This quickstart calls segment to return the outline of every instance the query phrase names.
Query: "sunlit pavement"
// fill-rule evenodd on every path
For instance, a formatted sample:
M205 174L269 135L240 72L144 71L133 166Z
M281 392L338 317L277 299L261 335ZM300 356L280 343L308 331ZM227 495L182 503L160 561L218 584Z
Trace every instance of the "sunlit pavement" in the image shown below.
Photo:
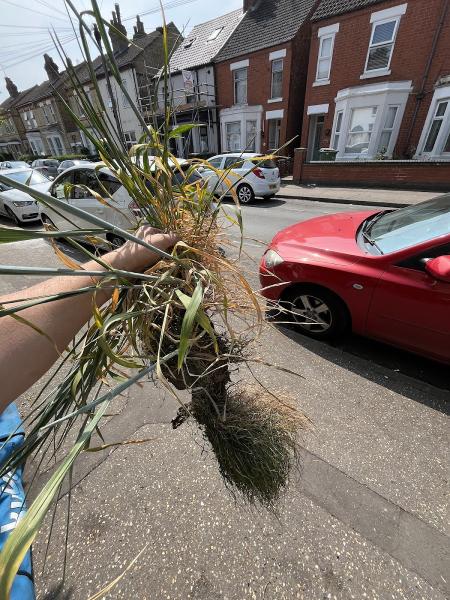
M45 574L41 574L50 517L33 548L39 598L86 599L122 573L131 560L145 547L144 553L111 594L111 598L233 600L254 599L417 599L445 599L448 595L448 429L449 384L446 367L361 338L350 337L337 346L311 341L289 328L267 330L258 348L265 359L301 373L303 380L276 371L260 370L258 376L273 389L289 391L314 424L314 431L303 434L302 464L280 506L279 516L248 510L235 503L224 488L213 459L192 426L185 426L173 433L169 424L178 404L149 382L142 389L134 388L112 413L118 412L103 430L107 442L128 439L154 438L150 444L125 447L80 458L76 471L68 545L68 564L64 591L56 587L62 576L67 495L58 508ZM244 208L247 237L243 268L253 274L264 248L256 240L267 242L282 227L316 215L360 208L278 199ZM50 246L41 240L0 246L0 263L55 267L59 264ZM26 287L33 278L1 277L1 291ZM34 389L25 396L25 406L33 395Z

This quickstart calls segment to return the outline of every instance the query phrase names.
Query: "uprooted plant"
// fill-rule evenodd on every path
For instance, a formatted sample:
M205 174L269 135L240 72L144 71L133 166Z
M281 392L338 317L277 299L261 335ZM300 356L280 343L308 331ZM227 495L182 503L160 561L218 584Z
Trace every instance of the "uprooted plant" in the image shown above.
M144 245L133 233L142 223L176 233L181 240L168 255L152 247L161 260L138 279L135 274L107 270L101 282L83 291L89 293L103 286L114 286L113 300L105 307L97 306L94 294L93 321L62 359L69 371L53 390L51 379L36 400L28 420L27 440L1 469L2 476L22 463L35 451L42 456L59 451L74 426L80 427L77 441L9 539L0 561L3 570L0 587L7 590L53 499L77 456L88 447L111 400L131 385L151 373L178 397L177 390L190 391L191 401L182 405L173 423L175 428L191 417L196 420L213 451L226 485L249 501L273 509L296 461L297 433L308 421L286 399L282 400L257 383L252 386L239 384L232 372L253 359L249 347L264 322L258 298L243 275L236 259L224 257L223 247L227 247L226 230L230 225L242 228L240 206L234 193L234 205L223 208L216 192L200 178L190 178L203 163L193 159L187 169L169 152L170 140L185 133L195 125L172 129L168 80L170 60L165 32L165 65L155 85L163 87L163 123L158 126L145 120L123 84L106 31L112 26L102 18L96 0L92 0L92 10L80 13L66 0L79 22L81 44L95 92L95 101L84 90L78 67L71 66L61 45L55 40L66 66L66 77L77 93L89 125L66 106L76 124L96 148L102 160L95 172L106 170L120 182L135 203L135 221L128 231L84 213L82 217L93 225L91 230L24 232L7 229L0 232L2 241L17 241L28 236L53 239L58 237L102 263L101 257L80 243L81 233L95 244L109 232ZM128 151L114 121L110 119L99 89L91 55L92 44L97 49L108 84L113 80L127 99L145 131L137 144ZM79 216L79 209L49 195L13 184L32 195L43 205ZM99 179L102 194L90 191L99 201L114 207L114 198ZM0 316L19 314L24 305L0 311ZM229 173L217 172L219 179L227 181ZM41 301L58 301L58 297Z

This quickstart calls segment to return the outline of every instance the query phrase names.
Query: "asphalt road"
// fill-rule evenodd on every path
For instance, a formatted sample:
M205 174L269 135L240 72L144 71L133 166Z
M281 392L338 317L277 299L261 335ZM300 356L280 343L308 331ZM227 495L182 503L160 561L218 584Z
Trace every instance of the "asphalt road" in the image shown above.
M118 400L103 431L106 442L150 438L152 442L82 456L75 470L68 541L68 563L64 587L60 585L63 569L67 493L62 497L56 515L44 574L42 570L51 519L47 519L34 548L38 599L86 599L120 575L142 549L144 553L107 597L128 599L267 600L377 599L442 600L449 596L448 459L448 377L444 367L373 342L350 337L337 347L309 340L290 329L268 329L262 336L257 349L262 358L301 373L301 379L268 369L256 369L258 377L268 386L294 397L300 409L311 418L314 428L302 434L302 462L275 516L237 504L224 488L214 460L193 424L173 432L169 424L177 409L176 401L149 382ZM241 267L256 281L256 265L264 247L255 240L266 242L283 226L320 214L360 209L332 204L277 200L244 208L247 241ZM47 244L38 241L0 247L0 264L57 265L56 259ZM32 278L1 277L0 292L29 285ZM38 385L21 400L25 411Z

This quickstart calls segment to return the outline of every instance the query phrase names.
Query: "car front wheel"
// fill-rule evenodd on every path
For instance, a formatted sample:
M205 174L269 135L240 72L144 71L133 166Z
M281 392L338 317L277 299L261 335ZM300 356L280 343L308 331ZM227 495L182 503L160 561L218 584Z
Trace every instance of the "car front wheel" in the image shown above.
M325 288L311 285L312 286L299 286L288 291L282 299L281 303L283 310L283 318L292 322L301 332L310 337L321 340L338 338L350 329L350 317L347 307L339 297Z
M247 184L241 184L237 189L237 196L241 204L248 204L254 201L255 197L255 195L252 188Z

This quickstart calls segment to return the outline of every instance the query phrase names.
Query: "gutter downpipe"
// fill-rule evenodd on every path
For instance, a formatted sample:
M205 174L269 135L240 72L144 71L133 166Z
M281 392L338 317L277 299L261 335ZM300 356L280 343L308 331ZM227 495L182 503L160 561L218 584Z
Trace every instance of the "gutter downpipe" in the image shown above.
M436 51L440 35L445 22L450 5L450 0L443 0L443 6L439 24L435 32L432 46L423 77L421 87L416 97L416 103L408 134L406 145L407 150L409 148L414 128L416 124L418 114L421 103L425 96L425 87L428 79L432 64Z

